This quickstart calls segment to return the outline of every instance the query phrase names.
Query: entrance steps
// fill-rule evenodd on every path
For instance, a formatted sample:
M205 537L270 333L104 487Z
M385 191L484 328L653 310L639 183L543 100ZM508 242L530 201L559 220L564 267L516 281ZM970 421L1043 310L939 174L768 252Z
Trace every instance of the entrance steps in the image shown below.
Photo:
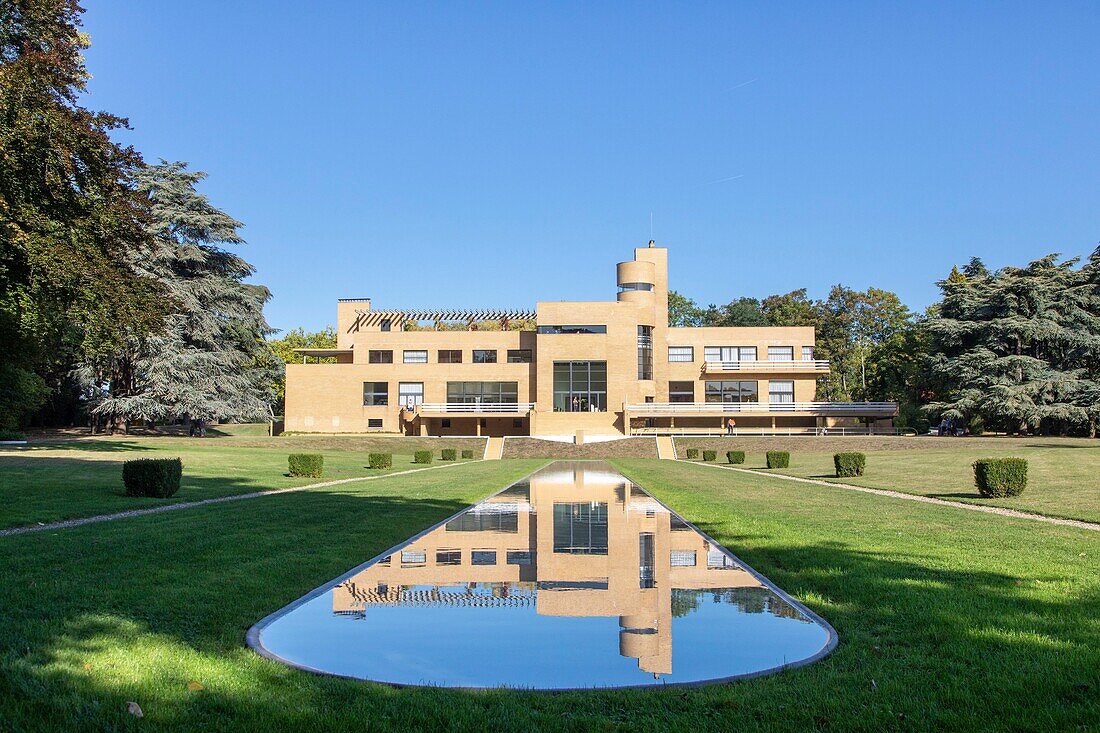
M504 446L504 437L488 437L483 458L486 460L501 460Z
M676 460L676 453L674 441L671 436L656 436L658 458L664 460Z

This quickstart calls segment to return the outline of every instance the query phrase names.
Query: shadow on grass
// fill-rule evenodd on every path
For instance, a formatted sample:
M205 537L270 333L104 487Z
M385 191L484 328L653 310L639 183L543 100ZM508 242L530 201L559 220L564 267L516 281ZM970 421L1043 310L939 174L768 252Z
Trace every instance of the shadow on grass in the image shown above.
M1095 584L1075 594L1045 590L1043 584L1066 581L1065 570L1040 579L966 568L965 558L946 567L934 552L871 552L837 540L796 546L756 541L741 557L821 613L839 630L841 647L823 662L769 678L710 688L556 694L392 688L306 674L260 658L244 648L244 632L252 623L333 577L462 508L462 501L316 491L155 517L35 538L19 538L0 568L2 587L25 589L0 596L0 715L16 729L116 729L138 724L124 712L129 699L141 703L149 725L180 731L204 727L243 730L347 730L371 721L371 728L483 730L487 727L586 730L595 727L729 730L735 728L871 730L919 728L972 730L993 727L1028 729L1087 729L1099 716L1100 631L1094 613L1100 602ZM738 535L721 522L699 523L700 527L738 552L737 541L759 535ZM204 684L201 691L187 690L190 679Z

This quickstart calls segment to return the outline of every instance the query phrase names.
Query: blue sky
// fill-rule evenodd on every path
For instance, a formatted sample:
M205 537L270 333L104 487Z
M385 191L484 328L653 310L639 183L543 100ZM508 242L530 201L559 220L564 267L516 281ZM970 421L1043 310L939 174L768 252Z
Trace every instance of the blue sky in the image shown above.
M533 306L537 299L602 299L614 297L614 264L652 236L670 250L672 287L706 304L806 287L818 298L834 283L892 289L917 310L936 299L935 280L976 254L993 266L1023 263L1051 251L1086 256L1100 240L1100 3L1075 3L504 3L224 2L220 0L85 0L91 107L130 117L133 131L119 135L150 159L185 160L210 175L204 189L218 205L245 223L243 253L275 295L266 312L275 328L333 324L336 297L372 297L378 307Z

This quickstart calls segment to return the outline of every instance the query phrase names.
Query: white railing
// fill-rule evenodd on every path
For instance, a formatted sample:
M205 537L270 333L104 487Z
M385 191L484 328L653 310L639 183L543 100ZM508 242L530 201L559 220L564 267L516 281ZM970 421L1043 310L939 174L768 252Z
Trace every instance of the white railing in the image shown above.
M779 427L735 428L732 436L797 436L801 435L842 437L863 436L917 436L917 431L912 428L882 427L874 426L819 427L793 427ZM689 437L714 437L732 435L721 428L700 428L643 427L630 429L633 436L650 435Z
M534 407L534 403L423 403L417 407L419 412L424 413L450 414L457 413L469 413L473 414L486 413L523 413L530 412Z
M746 372L785 371L811 372L820 373L829 371L829 362L824 360L745 360L743 361L704 361L703 370L710 373L735 371Z
M650 403L625 405L625 411L646 414L685 415L707 413L797 413L838 414L869 413L893 415L897 410L897 403L891 402L735 402L726 403L711 402L707 403Z

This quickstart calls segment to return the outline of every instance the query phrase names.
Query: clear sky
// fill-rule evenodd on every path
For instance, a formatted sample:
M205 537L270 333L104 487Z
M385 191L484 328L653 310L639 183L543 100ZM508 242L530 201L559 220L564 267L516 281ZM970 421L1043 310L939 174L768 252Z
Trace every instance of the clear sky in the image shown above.
M377 308L531 306L538 300L613 298L615 264L652 237L670 249L672 287L705 304L805 287L818 298L834 283L892 289L917 310L936 299L935 280L976 254L992 266L1020 264L1052 251L1084 257L1100 243L1100 2L803 3L593 2L398 3L189 0L85 0L91 80L88 105L129 117L134 130L120 136L150 159L184 160L211 175L204 189L215 203L245 223L243 253L275 295L266 313L273 326L318 328L334 321L336 297L372 297Z

